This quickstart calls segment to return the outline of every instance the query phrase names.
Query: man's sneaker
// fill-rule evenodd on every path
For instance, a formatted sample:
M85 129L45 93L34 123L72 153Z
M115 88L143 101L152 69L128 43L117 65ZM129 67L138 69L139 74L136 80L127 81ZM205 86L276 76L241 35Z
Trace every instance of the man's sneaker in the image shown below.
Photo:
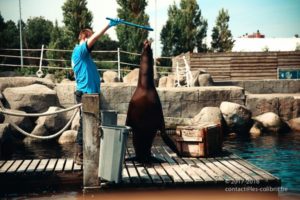
M83 147L80 145L76 144L75 149L74 162L79 165L82 165L83 163Z

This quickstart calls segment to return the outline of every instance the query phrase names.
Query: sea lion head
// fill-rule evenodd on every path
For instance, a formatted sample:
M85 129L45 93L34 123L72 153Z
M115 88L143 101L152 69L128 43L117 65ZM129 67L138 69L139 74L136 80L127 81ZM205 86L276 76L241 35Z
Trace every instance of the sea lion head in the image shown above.
M143 43L143 49L141 59L141 65L149 65L153 66L153 55L151 47L152 40L151 39L149 40L145 40Z

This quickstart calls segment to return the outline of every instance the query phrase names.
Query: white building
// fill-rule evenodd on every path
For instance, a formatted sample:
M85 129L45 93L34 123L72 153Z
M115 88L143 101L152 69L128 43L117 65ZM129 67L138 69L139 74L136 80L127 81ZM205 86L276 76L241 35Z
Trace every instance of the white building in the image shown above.
M300 46L300 38L235 38L235 41L234 46L232 50L234 52L252 52L271 51L295 51L297 46Z

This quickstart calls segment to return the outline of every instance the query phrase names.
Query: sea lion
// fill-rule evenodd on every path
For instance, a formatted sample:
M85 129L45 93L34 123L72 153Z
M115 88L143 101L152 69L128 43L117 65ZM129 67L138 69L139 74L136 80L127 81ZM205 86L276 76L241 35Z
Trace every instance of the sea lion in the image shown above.
M126 125L132 127L133 139L133 144L135 151L136 156L136 160L140 162L154 162L155 158L151 156L151 147L157 131L160 131L161 133L165 133L165 127L164 118L163 114L162 107L158 94L155 87L154 79L154 75L153 64L154 64L153 55L150 42L147 39L144 44L141 57L139 74L137 87L130 101L128 110L127 114Z

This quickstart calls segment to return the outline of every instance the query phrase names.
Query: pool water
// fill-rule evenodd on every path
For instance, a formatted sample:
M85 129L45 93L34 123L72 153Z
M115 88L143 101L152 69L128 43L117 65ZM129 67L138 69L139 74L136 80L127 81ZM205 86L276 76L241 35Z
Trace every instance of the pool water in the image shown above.
M264 135L257 138L230 138L232 137L225 138L224 144L224 148L232 152L249 161L255 165L265 170L278 177L282 180L282 187L287 188L288 192L279 193L280 199L300 199L300 133L287 133L289 134L277 135ZM27 144L19 143L12 151L12 153L7 154L3 159L29 159L40 158L38 159L47 158L73 158L74 144L69 144L61 145L51 142L49 143L37 143ZM66 193L76 198L82 192L78 192L73 193ZM63 193L59 195L67 195ZM61 196L58 197L59 200Z
M255 165L263 169L280 178L282 182L282 187L287 188L289 192L294 193L300 193L300 133L287 133L289 134L264 135L257 138L227 138L224 143L224 147L230 151L249 161Z

